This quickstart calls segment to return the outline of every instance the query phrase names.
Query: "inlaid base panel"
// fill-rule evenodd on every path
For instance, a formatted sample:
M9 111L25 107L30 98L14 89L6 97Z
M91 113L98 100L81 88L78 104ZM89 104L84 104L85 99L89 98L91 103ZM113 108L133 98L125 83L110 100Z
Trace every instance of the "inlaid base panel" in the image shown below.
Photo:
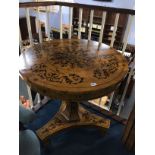
M58 113L54 116L55 117L48 122L48 123L38 130L36 132L38 136L42 141L46 141L50 136L60 131L68 128L72 128L82 126L94 126L99 127L105 131L110 127L110 120L97 116L94 114L92 114L86 110L76 102L63 102Z

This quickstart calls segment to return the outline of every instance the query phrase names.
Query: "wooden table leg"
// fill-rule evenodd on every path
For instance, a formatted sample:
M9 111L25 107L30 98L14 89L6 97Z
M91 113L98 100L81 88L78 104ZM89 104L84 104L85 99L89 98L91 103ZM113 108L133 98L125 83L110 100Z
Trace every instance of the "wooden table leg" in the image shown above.
M104 131L110 127L110 120L105 119L94 114L92 114L81 106L80 106L78 102L69 102L63 101L59 110L55 116L46 124L42 127L36 131L37 134L39 138L43 141L47 139L48 139L48 137L64 129L75 127L84 126L94 126L102 128Z

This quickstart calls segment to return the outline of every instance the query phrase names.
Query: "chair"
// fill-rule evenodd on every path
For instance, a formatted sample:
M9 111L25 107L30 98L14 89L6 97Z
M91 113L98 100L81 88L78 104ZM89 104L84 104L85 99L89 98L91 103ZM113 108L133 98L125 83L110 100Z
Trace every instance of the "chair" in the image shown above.
M19 121L23 123L23 124L27 124L31 122L35 119L37 118L37 116L31 109L27 109L22 106L22 104L19 104Z
M126 127L124 131L124 133L122 139L123 144L125 145L128 150L133 151L135 150L135 106L134 106L130 114L128 121L126 125Z
M31 109L27 109L23 107L21 103L19 105L19 131L20 129L19 134L19 155L40 155L40 144L38 139L34 132L28 129L27 130L25 126L23 126L31 122L38 117L36 115Z
M40 155L40 145L39 141L37 137L34 133L34 132L28 129L24 130L21 130L19 133L19 155Z

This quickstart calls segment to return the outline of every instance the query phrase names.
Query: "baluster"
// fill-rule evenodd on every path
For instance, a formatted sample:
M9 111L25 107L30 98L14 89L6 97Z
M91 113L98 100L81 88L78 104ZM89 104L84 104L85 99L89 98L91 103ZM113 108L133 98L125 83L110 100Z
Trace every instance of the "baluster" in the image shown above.
M63 38L62 33L62 6L59 6L60 16L60 39L62 39Z
M37 103L38 105L41 101L41 98L39 93L35 94L37 95Z
M124 42L122 52L123 56L127 45L127 43L129 34L132 22L133 22L134 16L129 15L128 26L127 24L126 32L124 38Z
M113 46L115 39L117 29L119 17L119 15L121 14L117 13L115 19L114 28L111 41L110 46L110 47L114 47Z
M28 93L30 104L31 109L33 107L33 103L31 91L30 87L27 85L26 84Z
M19 28L19 38L20 50L22 54L22 49L23 47L21 34L20 27Z
M111 93L113 94L111 94L109 103L108 108L110 110L113 100L114 94L114 92Z
M81 7L79 10L79 21L78 34L78 39L82 38L81 37L81 30L82 18L83 9Z
M30 17L29 12L29 8L26 8L26 19L27 23L28 33L31 47L32 45L33 47L33 38L31 28Z
M122 106L124 105L124 100L128 87L129 84L134 70L135 66L135 61L134 59L133 64L130 71L126 84L122 95L118 109L117 114L118 116L120 114Z
M50 39L50 27L49 23L50 13L49 15L50 11L49 6L46 6L46 34L48 38L49 41Z
M99 43L102 43L103 37L104 28L106 19L106 14L108 13L104 12L102 14L102 24L100 32L99 41Z
M72 22L73 18L72 20L73 14L73 8L71 6L69 9L69 39L71 39L72 33Z
M91 10L90 15L90 20L89 27L89 31L88 40L91 40L91 34L92 30L93 20L94 10Z
M37 21L37 24L36 25L38 30L39 36L39 42L42 43L42 34L40 22L39 17L39 8L37 8L37 19L36 17Z

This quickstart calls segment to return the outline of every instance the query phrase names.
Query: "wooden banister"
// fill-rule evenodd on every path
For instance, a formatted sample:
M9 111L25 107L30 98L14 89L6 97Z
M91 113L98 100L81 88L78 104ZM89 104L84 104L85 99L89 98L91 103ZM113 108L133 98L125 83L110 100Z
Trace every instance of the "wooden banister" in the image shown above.
M31 27L30 18L29 12L29 8L26 8L26 19L27 23L28 33L31 47L33 44L33 40Z
M62 6L59 6L60 16L60 39L63 39L62 30Z
M98 27L98 36L97 40L100 44L104 42L103 38L107 39L108 36L108 38L109 44L107 41L106 44L110 45L110 47L119 49L117 48L119 47L115 47L115 43L118 44L118 40L117 39L123 24L120 26L118 21L122 21L121 14L125 15L125 16L128 20L128 14L129 16L129 21L127 26L125 35L124 40L122 45L123 45L122 53L123 55L125 51L127 46L128 36L130 31L132 20L134 19L135 11L135 10L120 8L101 6L83 4L75 3L62 2L50 1L45 1L43 2L29 2L19 3L19 8L25 8L26 10L26 15L28 31L30 45L33 45L33 38L31 28L31 24L30 19L29 10L36 9L37 11L37 24L36 24L39 35L39 42L41 43L44 41L42 36L41 25L39 18L39 11L38 7L45 7L46 19L46 35L48 38L48 40L52 39L55 37L50 37L50 33L51 29L49 20L50 18L50 14L49 7L53 5L55 5L59 6L59 16L60 28L59 26L60 39L63 39L63 25L62 16L63 18L62 6L69 7L69 21L68 38L70 39L75 36L74 35L74 18L73 13L74 15L73 8L77 8L78 12L77 14L78 20L77 24L75 28L78 29L75 31L78 31L77 35L78 39L86 39L84 35L82 34L86 33L88 37L88 40L93 40L96 36L93 39L93 34L96 30L97 29L93 27L94 23L93 23L96 18L100 18L101 19L100 26L100 30ZM128 86L130 79L129 79L123 93L119 106L118 110L117 115L119 115L122 107L125 96ZM111 25L106 24L106 20L107 21L109 17L109 13L113 15L114 14L112 21L115 21L113 26L113 22L109 24ZM115 92L112 92L109 103L108 109L110 110ZM89 20L85 23L85 10L88 10L89 14L88 16ZM21 50L23 48L21 35L19 35L20 46ZM110 30L111 35L107 34L106 29L107 31L107 25ZM98 16L94 15L98 10L102 13ZM83 31L84 24L88 26L85 27L87 27L86 32L84 32ZM30 90L29 86L28 89L29 94L30 98L30 102L31 101ZM88 30L88 34L87 34L87 30ZM125 28L123 31L124 32ZM109 29L108 32L109 34ZM130 77L131 79L131 74Z
M108 13L104 12L103 11L102 18L101 27L99 39L99 43L102 43L103 37L103 33L106 19L106 14Z
M90 24L89 29L88 40L91 40L92 27L93 23L94 10L91 10L90 15Z
M49 19L50 17L49 12L49 8L50 7L46 6L46 33L48 34L46 34L48 38L49 41L50 39L50 30Z
M37 9L37 17L36 15L37 19L37 26L39 34L39 41L41 44L43 39L42 38L41 26L39 18L39 9Z
M68 36L70 40L72 36L72 29L73 15L73 8L71 6L69 9L69 36Z
M82 38L81 37L81 29L82 21L82 17L83 9L81 7L79 10L79 20L78 33L78 39Z
M120 15L121 14L117 13L115 18L114 27L114 28L111 41L110 46L110 47L114 47L113 46L115 39L117 29L119 17Z
M76 3L60 2L56 2L54 1L50 2L44 1L46 2L29 2L19 3L19 8L37 7L42 6L47 6L54 5L65 6L79 8L84 8L82 9L87 8L93 10L98 10L105 11L109 12L118 13L126 14L135 15L135 10L130 9L118 8L112 7L98 6L92 5L82 4Z

